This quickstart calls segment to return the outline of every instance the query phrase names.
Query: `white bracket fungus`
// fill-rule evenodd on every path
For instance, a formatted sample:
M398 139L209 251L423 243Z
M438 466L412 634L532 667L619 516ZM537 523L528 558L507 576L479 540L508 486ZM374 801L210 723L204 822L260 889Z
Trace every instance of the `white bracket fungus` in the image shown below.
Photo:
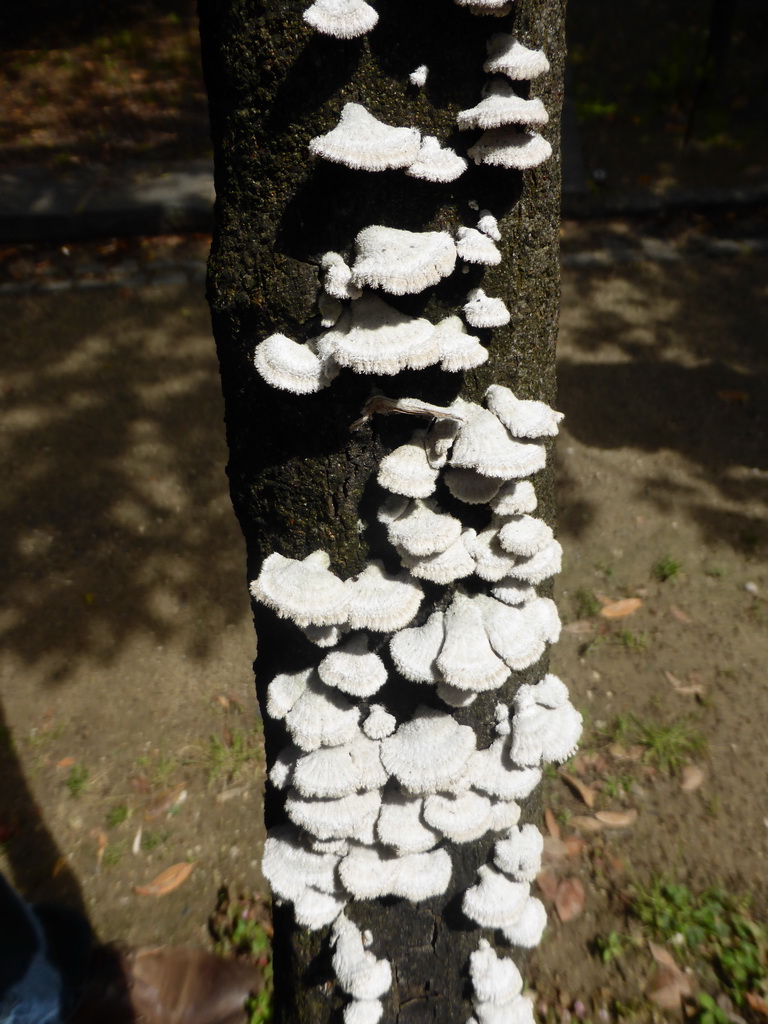
M353 629L364 629L380 632L390 632L407 626L415 615L423 598L423 592L419 584L405 573L394 576L386 573L381 562L372 561L362 573L346 582L349 595L349 623Z
M456 498L468 504L489 504L502 487L503 480L484 476L471 469L450 468L443 474L443 479L451 494Z
M562 555L562 546L554 539L542 549L528 558L520 560L510 571L510 576L532 584L538 584L561 571Z
M434 492L440 469L431 466L427 456L426 441L427 433L423 430L415 431L407 443L393 450L380 463L377 478L380 485L393 493L414 498L426 498Z
M323 746L338 746L349 742L355 736L360 715L360 709L350 703L335 691L324 686L313 669L306 687L285 717L285 722L294 743L304 751L309 752Z
M491 595L500 601L511 606L519 606L533 601L537 596L534 588L530 585L512 578L503 578L491 588Z
M529 480L515 480L507 483L490 499L489 503L494 512L499 516L504 516L533 513L537 506L537 500L534 488Z
M378 171L408 167L417 159L420 146L420 132L414 128L390 126L380 121L359 104L349 102L343 108L337 126L326 134L312 139L309 145L310 154L358 170Z
M301 560L289 559L275 552L265 559L258 577L249 587L253 598L271 608L282 618L289 618L301 627L312 625L329 626L343 623L347 617L348 592L343 582L329 570L330 559L326 552L320 549Z
M543 468L546 460L546 449L535 442L522 442L512 439L501 423L492 413L473 403L456 402L465 418L451 452L450 463L453 467L472 469L484 476L500 479L512 479L525 477Z
M516 828L511 828L507 837L496 842L494 849L494 862L505 874L520 882L533 882L541 868L543 845L543 836L533 824L525 824Z
M395 790L387 790L383 796L381 810L376 826L376 833L381 843L391 848L399 855L425 852L434 848L442 838L436 830L428 827L423 820L424 799L417 797L412 797Z
M558 433L558 425L565 415L550 408L546 403L539 401L518 399L510 389L499 385L490 385L485 394L485 401L487 406L497 417L514 437L528 438L551 437Z
M462 308L467 321L471 326L479 328L490 328L504 326L509 323L511 316L508 309L501 298L487 296L483 289L478 287L471 290L468 296L468 300Z
M383 1014L383 1003L379 1000L353 1000L344 1009L343 1016L344 1024L378 1024Z
M582 716L570 703L567 688L556 676L548 675L539 683L534 685L526 684L520 687L514 699L515 712L512 721L512 740L509 755L515 763L522 765L537 765L543 762L564 762L575 752L582 729Z
M415 499L404 513L388 525L387 532L390 542L402 548L407 554L419 557L425 557L443 552L459 539L462 529L461 521L439 510L438 506L431 500Z
M456 249L459 257L466 262L487 265L498 265L501 261L501 254L491 238L476 228L464 227L459 227L457 231Z
M340 648L327 655L318 665L318 674L325 684L357 697L369 697L378 691L387 682L387 673L383 662L377 654L369 650L367 637L364 633L352 637Z
M462 320L457 316L452 316L444 319L435 326L433 338L437 342L441 367L445 372L458 372L476 368L487 361L489 353L476 336L468 334Z
M543 51L528 48L506 33L495 33L487 42L488 57L483 66L484 71L493 74L503 74L513 80L530 80L550 70L549 62Z
M460 538L443 551L432 556L415 557L398 548L402 563L406 566L414 577L439 584L444 585L473 574L475 567L475 562L468 548L475 536L475 530L466 530L461 534Z
M481 612L472 598L457 592L444 616L445 638L436 663L443 679L454 688L479 692L499 688L509 676L507 665L494 653L485 631Z
M440 675L436 667L436 661L445 638L444 623L444 615L440 610L432 614L424 625L399 631L390 639L390 650L395 666L400 674L411 682L435 683L439 681Z
M331 358L319 358L312 343L300 344L281 334L277 333L268 337L257 345L254 354L254 365L258 373L270 386L296 394L308 394L317 392L329 385L340 369Z
M446 183L456 180L468 167L468 161L449 147L443 147L435 136L424 136L421 141L421 145L417 159L405 169L405 174L411 177L431 182Z
M499 957L487 940L481 938L478 949L470 955L470 977L472 984L474 1001L499 1005L507 1003L522 992L523 981L518 968L512 959Z
M465 788L469 761L476 747L475 732L469 727L460 725L449 715L431 708L419 707L410 721L399 726L396 732L381 742L381 759L386 769L407 791L417 794L427 794L442 791L453 791Z
M310 887L325 893L334 893L337 888L335 873L340 858L334 855L314 853L306 849L299 840L297 828L289 825L282 825L270 830L264 845L262 871L276 896L292 902L300 896L306 888Z
M520 917L529 897L529 884L512 881L488 864L479 866L478 872L479 882L466 890L462 903L464 913L483 928L503 928L516 922Z
M512 128L499 128L486 131L468 150L468 155L478 164L484 164L519 170L529 169L537 166L549 159L552 154L551 144L542 136L535 132L519 132Z
M377 790L348 794L340 798L318 799L303 798L296 789L290 789L286 798L285 809L290 820L319 839L360 838L364 843L369 835L373 836L373 829L381 806L381 793Z
M391 986L392 974L389 960L376 958L374 954L364 948L362 934L353 922L341 915L336 921L331 931L331 944L334 948L332 964L338 983L345 993L358 1000L376 1000L385 994Z
M549 117L542 101L537 98L526 99L518 95L511 84L501 79L492 80L485 91L486 95L475 107L458 112L457 122L460 129L490 129L513 125L523 125L527 127L539 127L547 124Z
M327 252L321 257L320 267L323 272L323 285L326 293L333 298L340 300L355 300L361 297L362 291L352 283L352 273L350 267L339 253L333 252Z
M456 796L436 794L427 797L424 802L424 819L426 823L451 841L460 844L474 841L490 830L492 821L491 802L488 798L476 792L468 791Z
M386 853L377 847L356 847L340 863L338 870L342 885L353 896L360 899L375 899L386 895L397 896L416 902L441 894L448 888L452 871L451 855L443 848L427 852L410 854L399 857Z
M541 520L525 514L510 517L500 526L498 535L501 546L507 552L524 557L530 557L543 549L554 540L552 529Z
M343 39L351 39L369 32L378 23L378 13L364 0L315 0L303 13L304 21L321 33Z
M382 788L386 783L388 776L381 763L378 743L359 732L348 744L318 749L299 758L294 766L292 778L293 786L303 797L337 798L356 792Z
M491 826L490 831L496 832L508 830L517 824L520 818L521 813L521 809L518 803L513 800L498 800L494 799L491 803Z
M477 225L477 229L496 242L500 241L502 236L498 226L498 220L487 210L482 210L480 214Z
M320 339L320 347L340 366L347 367L358 373L393 375L406 368L421 369L439 362L440 354L434 326L425 318L412 318L398 311L374 295L366 295L353 305L350 315L346 316Z
M363 732L371 739L380 740L390 735L395 731L397 723L396 718L392 715L381 705L374 704L370 706L369 713L363 724Z
M296 673L281 673L274 677L268 686L266 707L267 713L270 717L279 720L283 719L293 707L304 692L313 673L313 669L309 668Z
M415 232L375 225L361 230L355 238L356 258L352 266L353 278L356 285L382 289L394 295L415 294L435 285L453 272L456 260L456 250L452 237L446 232Z
M500 929L507 940L513 944L526 948L533 948L539 944L547 922L546 910L540 899L530 896L527 901L520 916L517 921L504 926Z
M492 742L489 747L475 752L472 757L470 767L470 780L473 788L503 801L515 801L525 799L541 781L541 770L537 768L517 768L510 760L508 750L508 740L502 736Z
M409 82L413 85L420 88L424 86L426 83L428 75L428 69L426 65L420 65L409 74Z

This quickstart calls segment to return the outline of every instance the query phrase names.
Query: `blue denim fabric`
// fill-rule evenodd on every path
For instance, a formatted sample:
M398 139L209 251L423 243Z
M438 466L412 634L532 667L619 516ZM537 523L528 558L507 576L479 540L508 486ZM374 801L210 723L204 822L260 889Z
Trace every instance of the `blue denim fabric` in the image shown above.
M54 907L31 907L16 894L4 877L0 874L0 1024L64 1024L73 1007L85 975L90 947L90 929L84 919L74 912Z

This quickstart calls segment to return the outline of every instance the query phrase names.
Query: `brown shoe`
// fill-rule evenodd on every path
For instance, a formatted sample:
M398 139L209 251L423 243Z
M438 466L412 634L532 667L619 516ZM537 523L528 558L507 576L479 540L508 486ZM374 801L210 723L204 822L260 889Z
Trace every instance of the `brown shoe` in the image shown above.
M263 988L262 972L257 968L239 961L224 959L203 951L182 947L158 947L125 952L105 945L94 952L90 973L79 1006L68 1024L247 1024L246 999Z

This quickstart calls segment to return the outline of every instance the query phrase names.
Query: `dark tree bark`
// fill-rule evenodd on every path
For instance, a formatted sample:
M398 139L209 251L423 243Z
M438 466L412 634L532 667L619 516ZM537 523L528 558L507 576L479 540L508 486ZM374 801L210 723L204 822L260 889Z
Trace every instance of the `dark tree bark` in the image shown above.
M406 417L377 417L354 434L349 429L375 384L389 396L410 396L446 406L459 394L478 402L490 383L508 384L519 397L553 400L559 289L559 126L564 62L564 0L518 0L507 18L478 17L446 0L380 0L378 27L362 38L345 41L319 35L302 22L302 5L252 0L199 0L204 67L209 95L216 170L216 226L209 267L208 292L225 396L231 495L248 547L248 580L256 579L263 559L273 551L298 559L321 547L330 554L332 570L343 579L361 571L370 557L382 558L392 572L400 562L374 523L372 504L382 499L374 471L383 454L407 440L415 424ZM476 223L476 204L493 212L502 227L500 266L459 271L423 294L391 301L403 311L433 320L457 311L472 284L504 298L513 316L507 328L480 332L491 353L486 365L465 374L427 370L374 379L344 371L330 388L305 397L267 387L252 367L255 344L277 330L299 341L318 335L318 260L328 250L350 253L356 232L372 223L411 230L449 230ZM356 100L388 125L414 125L464 153L477 134L456 131L455 112L477 104L484 81L485 40L495 31L513 32L524 44L545 50L552 67L530 90L543 100L551 119L544 131L556 155L539 167L524 173L474 165L452 185L421 182L396 171L369 173L307 158L308 140L333 128L344 103ZM461 913L461 896L491 852L492 837L452 848L453 874L448 893L416 905L396 899L351 903L347 914L375 935L374 952L392 962L394 983L384 1002L384 1021L463 1022L471 1015L466 963L482 932ZM340 1020L341 996L333 987L326 933L296 928L290 906L276 907L274 948L278 1020L297 1024ZM297 671L317 662L324 653L303 639L296 627L256 604L254 613L259 642L256 683L262 709L268 684L277 671ZM500 699L508 703L519 684L541 679L547 667L544 659L455 715L475 729L481 748L493 739L493 707ZM445 706L425 688L395 680L388 683L386 705L403 721L419 703ZM547 468L535 479L541 518L552 520L551 474ZM286 743L285 729L264 716L268 764ZM283 821L282 797L267 784L267 827ZM420 623L447 588L427 585ZM425 90L409 85L408 74L423 63L430 69ZM523 820L536 818L535 801L528 801Z

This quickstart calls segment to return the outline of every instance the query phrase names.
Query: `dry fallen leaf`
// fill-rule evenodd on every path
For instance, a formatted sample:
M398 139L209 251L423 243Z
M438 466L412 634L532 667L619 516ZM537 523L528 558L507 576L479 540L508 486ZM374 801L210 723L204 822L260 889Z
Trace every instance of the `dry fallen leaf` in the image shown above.
M748 992L744 995L746 1000L751 1009L765 1016L768 1016L768 1002L757 993Z
M601 608L600 615L605 618L610 619L617 619L626 617L636 612L642 606L643 602L641 598L628 598L608 603Z
M683 624L691 624L692 622L691 618L675 604L671 604L669 609L672 616L679 622Z
M688 696L692 695L697 696L703 695L705 691L705 687L697 682L693 682L688 686L671 673L665 670L664 673L666 679L677 693L682 696Z
M566 878L559 883L555 896L555 907L561 922L566 923L580 915L584 908L585 902L585 893L583 885L578 878Z
M672 1010L679 1009L681 1000L691 996L692 992L691 983L689 978L672 960L671 964L659 964L645 991L647 998L661 1008Z
M543 842L542 863L546 866L556 866L562 863L568 855L566 844L560 839L549 836L545 836Z
M648 943L649 949L655 961L660 965L675 968L679 967L678 966L671 952L665 947L649 941Z
M560 839L560 827L551 808L546 808L544 811L544 818L547 830L552 837L556 839Z
M705 773L701 768L692 764L683 766L681 777L682 775L680 787L682 791L688 793L693 792L701 786L705 778Z
M589 808L593 807L595 802L596 796L595 790L570 773L566 772L561 769L558 773L563 780L582 800Z
M603 830L603 824L595 817L577 815L569 817L569 824L583 831L592 832L598 832Z
M567 837L564 841L567 856L571 858L579 858L587 846L587 842L583 837L572 835Z
M564 633L579 636L590 636L595 630L595 625L593 621L584 619L585 620L576 620L563 626L562 631Z
M91 831L91 837L95 839L97 843L97 873L100 869L104 854L108 844L108 840L105 832L99 829L95 829Z
M637 820L638 814L636 809L632 808L626 811L600 811L595 813L596 819L608 828L622 828L633 824Z
M67 756L56 762L56 767L61 768L65 768L73 766L77 759L73 756Z
M133 890L138 894L159 897L167 894L179 887L189 876L194 865L190 862L180 862L165 870L150 882L143 886L136 886Z
M559 879L555 874L549 871L541 871L536 877L536 882L539 889L546 899L553 901L555 898L559 884Z
M154 797L148 805L144 813L145 820L149 821L160 817L169 812L176 806L184 801L187 795L185 785L185 783L181 783L169 790L163 792Z

